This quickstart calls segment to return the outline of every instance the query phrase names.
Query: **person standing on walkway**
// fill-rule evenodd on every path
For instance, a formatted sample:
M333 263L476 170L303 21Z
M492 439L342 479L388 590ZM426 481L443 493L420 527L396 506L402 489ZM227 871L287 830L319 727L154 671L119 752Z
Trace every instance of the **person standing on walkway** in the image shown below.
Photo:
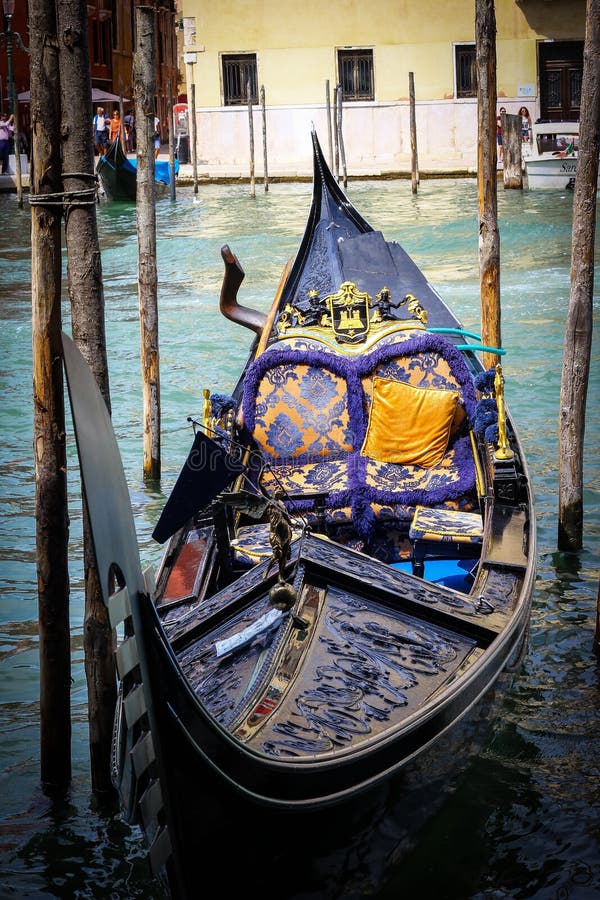
M499 110L497 117L497 134L498 156L498 161L503 163L503 149L502 126L502 115L506 113L506 109L503 105Z
M112 116L110 120L110 128L109 139L111 143L119 136L121 129L121 122L120 115L118 110L114 110Z
M527 107L523 106L519 110L518 114L521 118L521 127L522 143L528 143L531 141L531 128L532 126L531 117Z
M108 139L108 120L104 114L104 108L100 106L97 109L97 113L93 120L94 140L94 145L98 155L104 155Z
M12 114L6 119L0 117L0 160L2 164L1 174L10 174L9 162L10 146L10 140L14 130L14 115Z

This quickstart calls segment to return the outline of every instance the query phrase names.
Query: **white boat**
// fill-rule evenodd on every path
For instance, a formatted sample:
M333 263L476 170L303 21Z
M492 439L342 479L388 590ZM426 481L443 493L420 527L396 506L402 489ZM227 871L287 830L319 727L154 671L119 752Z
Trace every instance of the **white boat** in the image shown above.
M579 122L558 122L534 123L532 127L532 154L524 159L529 189L545 189L574 190L579 138Z

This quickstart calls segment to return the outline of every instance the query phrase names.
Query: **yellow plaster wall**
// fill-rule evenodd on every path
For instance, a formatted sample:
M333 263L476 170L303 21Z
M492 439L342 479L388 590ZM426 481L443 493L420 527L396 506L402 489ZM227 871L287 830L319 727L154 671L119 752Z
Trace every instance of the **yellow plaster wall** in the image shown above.
M355 0L304 0L300 3L289 0L234 0L217 6L204 0L183 0L183 16L196 17L197 44L205 48L194 68L197 105L216 108L222 104L219 53L253 52L257 54L259 82L265 86L269 104L323 103L326 79L332 88L336 82L336 49L346 46L370 47L374 50L375 99L383 103L408 97L408 72L414 72L416 100L451 99L454 91L453 42L471 42L475 40L474 0L444 4L436 0L383 0L366 3ZM536 39L582 39L585 21L585 0L496 0L497 45L497 84L499 96L515 96L519 84L536 82Z
M436 0L371 0L367 3L362 0L303 0L299 3L291 0L233 0L225 4L210 3L205 0L183 0L183 16L196 16L198 41L207 45L222 44L225 35L232 52L243 48L253 50L259 47L276 48L294 47L303 48L324 44L347 45L360 44L439 41L447 36L449 27L463 35L459 40L472 39L474 34L474 0L446 4Z
M269 103L277 104L300 103L323 103L325 98L325 82L329 78L331 99L333 100L333 89L335 85L335 54L332 46L312 48L308 54L305 49L293 48L263 50L258 55L258 63L259 81L265 85Z
M207 49L197 55L197 64L192 67L186 66L188 83L193 80L196 86L196 105L213 107L221 105L221 77L219 53L212 49Z
M377 47L374 56L374 62L376 89L376 100L384 102L403 100L409 100L409 73L413 71L416 101L444 98L453 92L453 46L446 41L442 42L412 45L404 43L400 45L385 44Z
M185 67L189 98L192 70L196 89L196 114L202 158L218 169L247 165L247 110L243 107L222 107L220 53L257 53L259 86L265 85L269 122L269 142L274 168L301 170L307 156L302 142L312 121L324 128L325 82L329 81L331 98L338 77L336 67L337 49L348 47L373 48L375 95L375 101L345 104L344 129L347 136L347 152L355 168L393 170L410 159L408 107L409 73L414 72L419 152L423 157L441 155L471 162L477 155L477 110L475 98L457 100L454 96L454 43L475 42L475 0L455 0L447 4L437 0L321 0L228 0L227 5L200 0L182 0L182 16L196 19L197 65ZM531 84L531 98L524 101L534 116L537 104L537 42L541 40L584 40L586 0L496 0L497 95L514 114L522 103L520 87Z
M498 97L517 97L518 85L526 83L536 84L537 76L537 59L536 42L529 40L498 41L496 50L497 56L497 70L502 73L502 78L498 77L497 92Z
M475 0L446 4L436 0L382 0L366 3L362 0L304 0L300 3L289 0L230 0L224 5L201 0L183 0L183 16L196 17L197 43L206 48L195 67L197 104L212 107L222 104L218 53L253 52L258 54L259 81L265 85L271 103L313 103L322 101L325 81L336 82L335 49L346 46L373 47L377 101L387 101L407 96L408 71L414 71L416 93L421 100L453 97L453 42L475 41ZM514 96L517 84L536 79L535 39L582 39L585 21L585 0L496 0L498 95Z

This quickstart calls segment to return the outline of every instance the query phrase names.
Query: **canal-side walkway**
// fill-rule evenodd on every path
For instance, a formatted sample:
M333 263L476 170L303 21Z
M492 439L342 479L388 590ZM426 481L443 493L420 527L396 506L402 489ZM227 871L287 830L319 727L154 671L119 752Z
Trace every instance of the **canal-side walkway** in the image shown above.
M419 179L473 177L477 176L476 161L466 160L458 155L451 157L425 157L419 160ZM196 168L198 184L219 184L246 183L250 181L249 168L198 164ZM396 170L383 170L378 167L353 169L350 161L347 165L347 180L412 178L410 161ZM312 168L307 165L306 170L287 170L275 168L268 173L269 182L311 181L313 176ZM10 192L15 193L17 189L16 176L14 172L14 158L11 156L11 174L0 175L0 193ZM180 164L176 185L186 186L195 183L192 163ZM29 192L29 169L22 171L22 189ZM160 161L169 161L168 147L164 146L159 156ZM260 170L255 172L256 184L263 184L262 166Z

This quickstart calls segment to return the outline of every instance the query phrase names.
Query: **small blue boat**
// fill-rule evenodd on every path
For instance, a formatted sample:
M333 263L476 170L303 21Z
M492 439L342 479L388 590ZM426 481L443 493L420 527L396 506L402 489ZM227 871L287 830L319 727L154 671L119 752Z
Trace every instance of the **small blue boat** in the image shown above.
M133 158L128 158L124 152L119 137L109 145L105 155L101 156L97 165L96 170L101 182L106 198L110 200L129 201L135 202L136 198L137 168L137 160ZM155 160L155 171L156 197L160 198L167 195L170 183L170 162ZM174 172L176 176L179 170L179 161L175 160Z

